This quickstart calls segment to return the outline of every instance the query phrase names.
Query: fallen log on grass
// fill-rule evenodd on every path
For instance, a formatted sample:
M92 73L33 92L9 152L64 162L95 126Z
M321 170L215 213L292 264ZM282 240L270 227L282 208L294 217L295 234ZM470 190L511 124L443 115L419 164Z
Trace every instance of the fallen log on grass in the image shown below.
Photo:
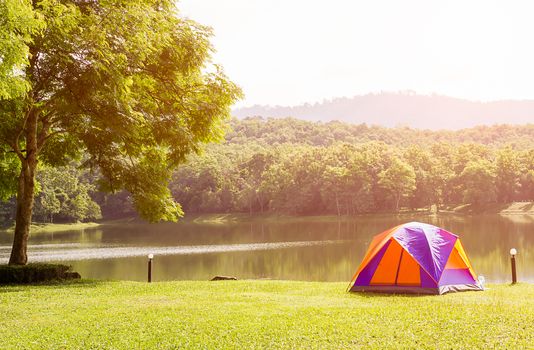
M210 281L214 281L227 280L237 280L237 278L232 276L217 276L213 277Z

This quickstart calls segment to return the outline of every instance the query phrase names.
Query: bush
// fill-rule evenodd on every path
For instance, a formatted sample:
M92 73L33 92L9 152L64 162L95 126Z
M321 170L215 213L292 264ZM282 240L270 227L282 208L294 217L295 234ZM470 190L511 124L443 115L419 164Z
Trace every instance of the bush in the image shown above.
M71 266L56 264L30 264L26 265L0 265L0 285L5 284L26 284L39 283L53 281L60 281L69 279L80 278L78 273L70 271Z

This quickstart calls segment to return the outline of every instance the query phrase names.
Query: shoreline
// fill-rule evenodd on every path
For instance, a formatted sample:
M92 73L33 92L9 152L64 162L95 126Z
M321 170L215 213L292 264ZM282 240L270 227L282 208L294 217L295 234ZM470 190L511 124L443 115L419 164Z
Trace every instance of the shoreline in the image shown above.
M216 213L188 214L178 220L178 223L195 224L210 224L217 225L254 222L258 221L267 222L288 221L292 222L313 221L320 222L343 221L351 221L360 217L405 216L426 215L430 216L447 215L467 216L476 215L499 215L511 218L530 218L534 221L534 202L514 202L506 204L497 204L478 207L468 204L446 206L438 211L426 209L402 210L398 212L384 212L364 213L353 215L337 215L327 214L305 215L273 213ZM147 224L149 223L136 217L123 218L81 223L32 223L30 232L34 234L62 232L97 228L103 226ZM0 228L0 232L13 234L14 226ZM158 224L172 223L172 222L162 222Z

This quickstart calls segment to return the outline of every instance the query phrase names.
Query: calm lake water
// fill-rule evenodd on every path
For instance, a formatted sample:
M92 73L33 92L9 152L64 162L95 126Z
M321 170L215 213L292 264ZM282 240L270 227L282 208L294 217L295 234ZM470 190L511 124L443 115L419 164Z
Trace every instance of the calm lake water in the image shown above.
M98 279L146 280L147 271L147 254L154 253L153 280L206 280L216 275L229 275L244 279L256 279L260 278L317 281L349 281L361 261L369 243L373 236L393 226L410 221L422 221L439 226L459 235L477 274L484 275L488 282L504 282L510 279L510 266L509 249L513 247L517 249L518 278L522 281L534 282L534 217L489 215L479 216L444 215L370 215L341 220L320 218L300 218L278 222L270 220L245 223L209 224L186 223L149 225L139 224L105 225L92 229L36 235L30 239L29 260L43 262L47 261L68 263L85 278ZM0 263L6 263L10 254L11 235L0 232Z

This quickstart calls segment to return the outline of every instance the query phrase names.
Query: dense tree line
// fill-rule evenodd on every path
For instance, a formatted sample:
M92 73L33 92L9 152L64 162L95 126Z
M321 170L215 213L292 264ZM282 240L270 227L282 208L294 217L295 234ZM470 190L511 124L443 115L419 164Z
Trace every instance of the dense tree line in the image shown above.
M33 214L33 220L41 222L57 222L82 221L93 220L102 218L100 205L93 198L99 197L96 191L97 186L94 176L91 176L89 171L80 169L80 164L73 161L70 165L56 168L48 167L41 169L36 178L37 184ZM0 205L0 220L7 224L14 219L15 213L15 202L13 197L9 201L5 202Z
M319 122L312 122L291 118L283 118L279 119L271 118L252 117L241 120L233 119L230 123L230 130L226 136L227 143L236 144L247 144L254 142L263 145L286 144L304 144L318 146L328 146L335 143L344 142L353 144L374 141L381 141L389 145L402 146L418 145L423 146L440 142L457 144L462 143L475 143L495 147L500 147L508 145L518 149L534 148L534 124L520 125L508 125L478 126L473 128L458 130L443 130L437 131L417 129L406 127L388 128L375 125L345 123L337 121L323 123Z
M534 200L534 125L514 126L507 125L485 126L456 131L435 131L348 124L338 122L316 123L293 119L263 119L258 117L231 121L231 130L227 133L226 144L212 145L201 155L194 156L174 174L171 190L186 212L275 212L293 214L335 214L339 215L396 210L402 208L426 208L465 203L481 206L493 203Z
M441 207L447 205L468 203L480 206L490 204L534 199L534 125L516 126L505 125L485 126L456 131L435 131L348 124L338 122L316 123L293 119L263 119L258 117L232 121L225 144L210 146L203 155L191 157L189 162L174 174L171 190L186 212L275 212L293 214L352 214L409 208Z
M338 143L328 146L292 145L285 144L262 148L252 151L244 145L223 145L213 146L203 155L192 158L190 162L177 171L171 184L172 193L181 204L186 212L275 212L291 214L329 214L346 215L382 211L396 211L402 207L419 208L441 207L445 205L469 203L479 206L515 201L534 200L534 149L518 150L508 146L496 148L474 143L465 144L435 143L426 147L416 145L400 147L376 141L356 144Z
M314 123L289 118L285 119L248 118L244 120L231 120L225 143L208 145L201 154L189 156L188 161L174 172L170 185L172 195L186 213L217 213L226 212L351 215L362 213L399 210L403 208L441 208L448 205L469 204L480 206L496 203L534 200L534 125L516 126L503 125L452 131L431 131L402 128L389 128L333 122L327 123ZM92 220L100 217L113 218L135 215L130 193L123 191L111 195L98 191L98 176L80 168L80 163L72 163L67 167L43 169L38 177L38 187L34 219L42 221L59 221ZM6 220L12 212L13 200L3 204L0 214Z

